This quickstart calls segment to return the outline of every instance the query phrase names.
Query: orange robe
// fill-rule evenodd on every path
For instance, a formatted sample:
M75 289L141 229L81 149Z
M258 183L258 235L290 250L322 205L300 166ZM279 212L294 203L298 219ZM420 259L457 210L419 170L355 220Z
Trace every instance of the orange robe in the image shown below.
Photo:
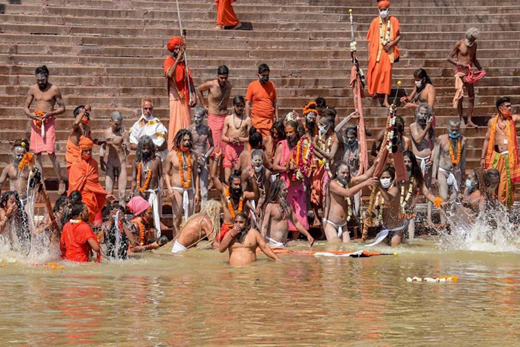
M75 145L70 139L68 139L66 145L66 153L65 158L66 156L66 166L68 170L71 167L72 163L76 161L81 155L81 151L79 147L79 145Z
M232 26L236 26L239 22L239 21L233 8L232 3L237 0L216 0L217 6L217 25L228 27Z
M496 133L499 119L499 115L497 115L489 121L490 133L490 137L486 154L485 168L489 169L493 168L498 170L500 174L500 181L498 189L498 200L505 205L512 206L514 202L514 183L520 182L520 168L517 138L514 119L509 118L503 131L507 137L507 142L508 151L501 153L495 152Z
M251 118L253 125L264 137L270 135L270 130L273 124L275 113L274 103L277 99L276 88L273 82L269 80L266 84L262 84L259 80L249 83L246 94L245 99L252 103Z
M371 24L367 35L367 39L369 42L369 58L367 76L367 84L369 95L382 94L390 95L392 82L392 70L393 64L399 57L399 51L396 45L386 53L380 39L380 24L379 17L376 17ZM394 17L390 15L389 19L391 27L390 37L390 41L394 40L400 30L400 25L398 20ZM387 26L383 24L383 33L386 33Z
M91 158L87 161L81 158L72 163L69 173L69 185L68 194L75 190L81 191L82 197L82 201L87 206L89 213L89 222L93 224L96 214L105 206L107 193L103 188L99 182L98 168L98 164L95 160Z
M178 131L185 128L189 125L191 125L191 113L189 105L189 87L186 81L186 67L184 62L182 62L177 65L176 70L172 78L167 78L169 99L169 109L170 115L168 133L168 150L173 149L173 141ZM164 63L164 73L166 78L169 70L174 65L175 61L173 57L169 56ZM188 69L190 85L193 85L191 70Z

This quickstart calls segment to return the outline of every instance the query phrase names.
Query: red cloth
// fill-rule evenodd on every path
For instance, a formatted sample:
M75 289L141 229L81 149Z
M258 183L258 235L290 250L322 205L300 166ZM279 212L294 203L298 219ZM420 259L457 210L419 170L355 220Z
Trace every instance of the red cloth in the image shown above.
M240 22L237 17L232 5L236 0L216 0L217 6L217 25L228 27L235 26Z
M176 46L180 46L183 40L182 38L177 36L172 36L167 45L167 49L171 52L174 52Z
M223 223L221 227L220 233L217 238L217 241L220 242L224 239L225 235L232 229L233 225L233 223Z
M469 65L468 68L468 73L465 79L468 84L474 84L480 80L486 75L486 71L485 70L481 70L473 71L471 67Z
M62 254L62 258L70 261L79 262L87 262L89 258L89 254L91 250L91 247L88 242L89 239L95 240L95 242L99 244L97 239L91 227L86 223L82 221L79 223L75 223L67 222L63 228L60 242L60 246Z
M89 212L89 222L93 224L96 214L105 206L107 193L99 183L98 166L97 162L91 158L87 161L81 158L80 158L74 162L70 168L69 175L69 186L68 195L70 195L72 191L77 190L81 192L83 201L87 207Z
M81 135L79 143L79 147L81 151L86 150L91 150L93 147L93 141L89 138Z
M276 89L274 83L270 81L264 84L257 80L249 84L245 99L252 103L251 118L253 125L264 137L270 135L270 130L272 126L275 112L274 103L277 99Z
M172 79L174 78L178 96L181 100L182 99L189 94L188 84L186 82L186 67L184 61L177 63L175 72ZM171 55L165 59L164 64L164 72L166 78L167 74L170 68L174 66L175 60ZM189 78L190 80L190 84L193 85L193 80L190 68L188 70Z

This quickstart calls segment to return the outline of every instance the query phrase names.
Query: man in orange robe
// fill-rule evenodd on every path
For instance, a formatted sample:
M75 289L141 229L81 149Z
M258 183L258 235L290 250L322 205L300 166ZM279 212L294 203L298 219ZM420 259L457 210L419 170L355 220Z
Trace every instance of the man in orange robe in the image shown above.
M399 59L399 52L397 45L401 38L399 21L394 17L388 14L390 2L385 0L377 2L380 14L379 17L374 18L367 34L367 39L369 42L369 59L367 75L367 85L369 94L374 97L378 94L385 94L384 105L389 107L388 97L391 92L392 76L392 71L393 63Z
M184 39L180 37L172 37L166 46L171 53L164 62L164 73L167 80L169 100L169 109L170 113L168 137L168 150L172 149L175 136L179 130L186 128L191 122L191 116L190 107L196 106L196 94L190 69L188 72L189 77L186 76L187 71L184 59L185 45Z
M269 136L274 121L278 121L278 116L277 97L275 85L272 81L269 81L270 70L267 64L261 64L258 69L258 80L250 83L247 89L246 96L246 116L251 118L253 125L264 137Z
M511 102L509 98L502 97L497 100L496 105L499 113L488 122L488 129L482 150L481 166L486 169L497 169L500 174L500 182L498 188L498 201L509 207L513 206L514 200L515 183L520 182L520 167L516 129L517 124L520 122L520 115L513 115L511 109Z
M217 7L217 25L216 29L221 30L226 28L234 30L241 28L241 24L237 17L232 5L236 0L215 0Z
M91 157L93 144L92 140L86 137L81 137L79 144L81 152L81 157L79 158L71 165L69 173L69 185L68 194L70 195L73 191L78 190L82 196L82 202L87 206L89 213L89 222L93 223L96 216L106 204L108 194L103 188L99 182L98 167L98 163Z

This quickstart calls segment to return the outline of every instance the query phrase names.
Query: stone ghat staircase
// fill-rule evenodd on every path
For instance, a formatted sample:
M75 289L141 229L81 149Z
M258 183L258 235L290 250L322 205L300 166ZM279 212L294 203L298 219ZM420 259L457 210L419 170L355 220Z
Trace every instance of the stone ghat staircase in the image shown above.
M57 120L57 153L64 169L65 142L72 122L72 111L76 105L88 103L93 106L93 136L97 137L108 124L108 115L114 110L121 110L126 117L126 127L134 122L130 112L139 107L141 97L152 97L155 101L155 114L167 122L167 100L162 65L167 54L166 43L170 36L179 34L175 1L83 0L0 0L0 123L0 161L2 166L11 161L10 141L25 136L29 124L23 113L23 105L29 86L35 82L34 69L44 63L51 71L50 81L61 88L68 111ZM362 67L366 70L367 57L365 36L370 22L377 14L376 1L356 0L267 0L263 1L241 0L234 4L240 20L253 22L254 31L214 31L216 8L213 0L179 0L183 24L188 33L189 62L197 85L214 77L217 65L226 64L231 70L230 78L234 86L234 94L244 95L248 84L256 78L256 68L261 63L268 63L272 70L271 78L277 86L281 113L300 109L310 100L321 95L344 116L353 110L349 78L351 65L349 48L350 36L349 7L354 10L358 56ZM491 115L496 111L494 104L497 97L503 95L520 96L520 24L517 0L500 0L492 2L481 0L450 0L426 2L415 0L393 0L391 11L402 23L401 60L394 68L394 82L401 80L406 91L410 92L413 86L413 71L421 66L427 69L437 89L437 133L444 133L447 120L457 115L451 105L454 86L451 65L445 60L455 41L462 38L466 29L476 25L480 30L478 58L489 75L478 84L475 115ZM478 165L485 128L464 130L468 143L469 168ZM364 108L367 125L375 133L385 124L385 110L370 99L365 99ZM54 174L46 157L44 174L51 178ZM411 111L400 110L409 125L413 118Z

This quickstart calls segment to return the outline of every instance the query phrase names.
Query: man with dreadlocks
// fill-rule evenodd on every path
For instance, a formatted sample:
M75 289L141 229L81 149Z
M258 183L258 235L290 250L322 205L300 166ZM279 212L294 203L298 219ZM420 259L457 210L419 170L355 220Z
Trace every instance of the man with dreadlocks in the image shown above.
M311 142L317 134L318 130L316 124L318 120L318 112L316 109L316 103L312 101L305 106L303 110L303 119L302 124L305 130L305 134Z
M464 206L469 208L476 215L485 211L486 205L487 203L497 199L496 192L500 179L500 174L498 170L494 169L485 170L481 168L478 168L471 171L468 175L466 182L465 181L466 188L462 202Z
M157 238L161 236L160 211L162 205L159 200L162 193L162 189L163 169L161 159L156 153L156 148L151 137L144 135L139 140L136 151L136 157L133 163L133 176L130 197L140 196L148 200L153 209L155 228L157 234Z
M173 223L174 236L180 234L180 227L183 216L185 221L195 212L195 206L200 202L200 187L199 174L197 169L199 164L197 155L193 149L193 142L192 133L186 129L180 129L174 139L173 146L166 159L165 172L165 181L169 197L172 201L172 209L174 224Z
M298 220L295 215L292 206L286 202L288 191L285 181L281 180L277 180L272 184L267 201L263 218L262 226L261 230L262 236L268 243L269 247L285 247L287 241L289 230L289 221L291 221L295 228L300 232L306 236L311 247L314 243L314 239Z
M224 216L220 234L218 241L221 241L227 232L228 232L232 229L234 217L243 212L249 214L250 209L248 206L248 201L258 200L259 192L256 180L253 179L254 175L254 170L250 170L250 173L247 177L246 181L249 186L252 187L252 191L243 191L243 184L240 172L236 170L230 174L228 181L228 184L221 182L218 176L216 162L213 162L211 170L211 177L215 187L220 194L221 200L224 207Z
M217 201L213 200L209 200L202 208L200 212L191 216L186 222L175 241L172 249L172 253L181 253L190 248L195 247L201 241L206 238L214 249L218 248L219 244L218 240L220 231L220 216L222 209L222 205Z
M15 141L12 147L13 151L13 162L5 167L0 177L0 192L5 181L9 179L10 190L19 192L21 198L25 200L27 192L27 185L30 173L34 168L34 156L29 151L29 142L23 138Z
M254 189L248 186L248 182L247 178L251 176L251 171L253 171L253 176L259 191L259 198L251 201L247 203L251 204L254 226L260 229L265 202L270 189L271 181L271 171L265 167L265 158L261 149L255 149L251 152L249 162L251 163L241 171L244 192L245 191Z
M14 250L23 254L27 254L30 249L31 232L29 228L28 218L18 194L16 191L9 191L2 194L0 198L0 234L11 246Z

